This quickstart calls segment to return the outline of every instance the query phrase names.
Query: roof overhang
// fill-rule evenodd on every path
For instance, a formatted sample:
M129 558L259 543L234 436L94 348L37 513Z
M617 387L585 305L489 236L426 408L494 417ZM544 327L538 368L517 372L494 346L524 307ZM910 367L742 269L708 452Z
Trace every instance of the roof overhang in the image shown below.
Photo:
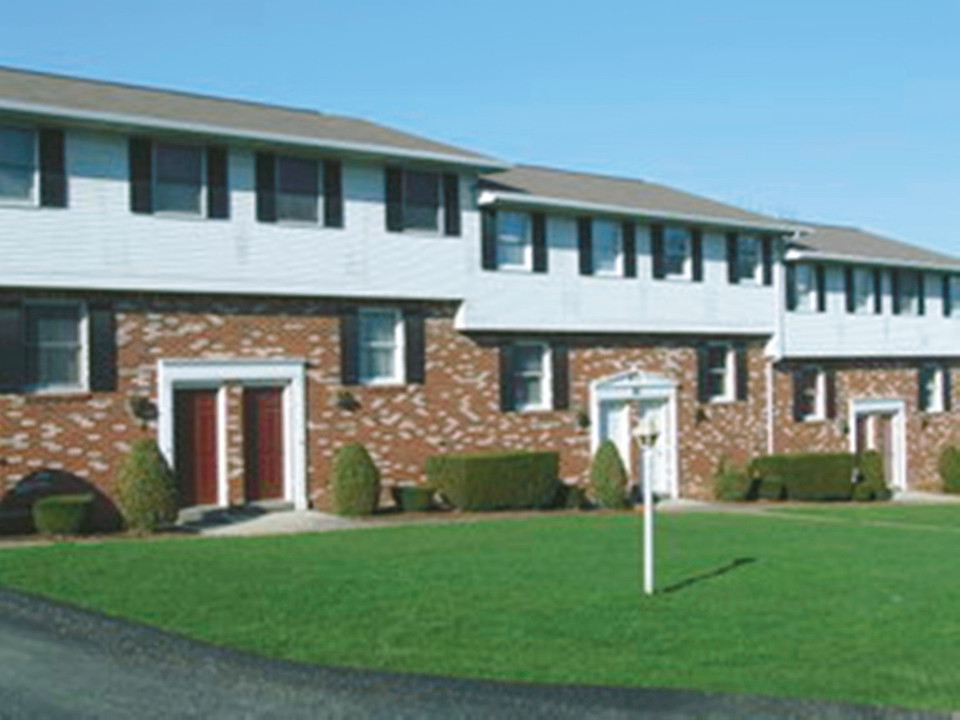
M504 191L482 190L477 203L482 206L504 206L540 209L550 209L573 212L588 212L650 218L712 226L769 232L781 235L797 233L797 225L775 222L761 222L683 213L638 207L587 202Z
M158 130L221 138L229 138L254 143L293 146L333 151L360 156L418 161L470 168L480 171L500 171L510 169L511 165L499 160L412 149L380 144L338 140L243 129L211 124L171 120L143 115L96 111L25 102L0 98L0 110L33 116L50 117L86 124L116 128Z
M785 256L786 262L801 262L806 261L864 265L888 267L904 267L945 272L960 272L960 262L953 264L871 256L848 255L837 253L832 253L811 249L789 248Z

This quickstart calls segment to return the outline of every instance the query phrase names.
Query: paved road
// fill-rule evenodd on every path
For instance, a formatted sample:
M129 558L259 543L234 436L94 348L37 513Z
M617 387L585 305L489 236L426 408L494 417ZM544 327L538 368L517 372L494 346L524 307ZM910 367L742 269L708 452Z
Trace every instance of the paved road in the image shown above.
M124 718L406 718L481 719L654 718L928 718L945 716L738 696L675 691L572 688L451 680L439 678L309 666L269 660L206 645L131 624L0 589L0 718Z

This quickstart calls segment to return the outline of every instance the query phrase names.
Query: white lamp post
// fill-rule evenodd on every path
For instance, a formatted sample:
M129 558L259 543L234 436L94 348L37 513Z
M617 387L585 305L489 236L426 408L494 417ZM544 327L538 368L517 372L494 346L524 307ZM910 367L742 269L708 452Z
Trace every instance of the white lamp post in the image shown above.
M652 452L660 433L655 415L644 413L635 429L634 434L639 443L642 455L643 479L644 533L644 593L651 596L654 592L654 552L652 474Z

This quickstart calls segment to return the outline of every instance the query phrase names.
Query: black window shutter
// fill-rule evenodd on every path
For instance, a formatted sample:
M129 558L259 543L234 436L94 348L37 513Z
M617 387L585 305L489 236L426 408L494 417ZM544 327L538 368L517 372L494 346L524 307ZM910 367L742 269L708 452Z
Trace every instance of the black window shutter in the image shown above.
M0 389L15 390L21 388L25 382L25 358L26 352L24 342L22 306L18 303L1 303L0 308Z
M459 236L461 233L461 216L459 196L459 176L454 173L444 173L443 178L444 222L444 232L446 236Z
M802 384L803 372L801 369L795 369L792 374L793 386L793 417L795 422L800 422L805 419L802 410L802 392L803 388Z
M796 311L798 303L796 281L796 267L793 265L786 265L786 305L788 311Z
M917 381L917 408L919 412L926 412L930 407L932 398L929 397L928 387L926 382L928 378L927 373L929 372L928 368L921 366L916 373Z
M836 419L837 415L837 388L836 373L832 370L824 370L825 376L825 389L826 393L825 402L826 419Z
M624 221L622 225L622 233L624 265L624 276L630 278L635 278L637 274L636 241L636 227L634 222L630 221Z
M112 392L117 390L117 355L115 314L112 306L105 302L96 302L88 305L88 313L90 344L90 390L94 392Z
M569 408L570 383L569 370L569 348L562 344L554 344L551 348L552 372L552 390L553 410L565 410Z
M323 189L324 227L340 228L344 227L344 212L342 188L342 166L340 161L327 159L323 163Z
M691 232L692 277L693 281L698 282L703 282L703 244L702 231L698 228L693 228Z
M874 295L874 310L875 314L883 314L883 289L882 272L879 268L875 268L873 273Z
M820 263L815 266L817 294L817 306L818 312L826 312L827 306L826 283L826 267Z
M660 224L652 224L650 229L652 264L652 271L654 279L662 279L666 277L664 262L664 227Z
M847 313L854 313L856 309L855 298L855 283L854 268L850 267L844 268L845 284L846 308Z
M707 404L710 400L710 390L708 384L708 348L704 346L697 347L697 367L698 379L697 388L698 402Z
M944 317L950 317L952 313L951 283L950 276L945 274L942 278L942 304Z
M579 217L578 222L579 264L580 275L593 275L592 241L592 217Z
M404 326L405 359L406 383L411 384L424 384L426 379L425 372L425 320L423 311L413 310L415 311L405 311L403 316Z
M256 156L256 208L258 221L268 223L276 222L276 190L277 186L276 171L276 161L274 153L258 152Z
M206 151L207 167L207 217L214 219L229 219L230 211L228 181L228 155L226 147L218 146L209 146Z
M747 401L749 396L749 379L748 356L748 349L746 343L740 342L735 345L736 375L736 399L739 401Z
M513 367L513 347L510 343L505 343L500 346L499 353L500 397L500 407L503 412L508 412L514 410Z
M951 412L953 404L952 399L952 368L946 365L943 369L943 407L945 412Z
M762 271L763 275L763 284L766 286L773 286L773 238L769 236L763 236L761 239L762 259L763 267Z
M56 129L42 129L39 134L40 182L40 204L45 207L55 207L60 208L67 207L67 177L65 165L64 131Z
M925 274L921 272L916 273L918 290L918 313L921 317L926 314L926 289Z
M140 137L131 137L129 141L130 208L133 213L148 214L153 212L152 195L152 147L149 139Z
M546 216L542 213L532 213L532 240L533 272L545 273L548 269L548 259L546 229Z
M902 309L901 304L900 281L900 271L896 269L891 271L891 286L893 310L893 315L900 315Z
M387 230L393 232L401 232L403 228L402 193L403 172L401 168L388 165L385 169L386 226Z
M738 284L740 280L738 270L738 257L739 253L738 242L738 237L737 233L732 232L726 234L728 275L728 282L732 284Z
M357 308L351 308L343 311L340 317L341 380L341 385L356 385L359 381L359 321Z
M481 227L482 235L481 239L482 249L482 268L488 270L496 270L498 266L497 257L497 217L496 210L492 208L486 207L481 209Z

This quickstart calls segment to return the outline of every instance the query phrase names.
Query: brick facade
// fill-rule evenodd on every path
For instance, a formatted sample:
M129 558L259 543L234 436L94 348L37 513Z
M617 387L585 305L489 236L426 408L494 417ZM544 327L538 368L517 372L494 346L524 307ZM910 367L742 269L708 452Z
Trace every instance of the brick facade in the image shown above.
M117 467L135 439L157 436L157 421L140 421L131 410L131 398L146 397L157 403L157 360L164 358L304 358L307 364L307 474L310 499L319 507L328 507L327 480L334 451L342 444L357 441L366 444L381 470L385 484L421 479L425 458L438 452L518 448L559 450L562 476L569 482L585 482L590 456L590 431L582 421L589 408L589 382L632 368L660 373L678 381L678 419L681 495L710 497L714 470L724 453L739 461L763 452L766 446L765 363L761 339L748 344L749 401L706 405L697 403L697 349L702 339L694 337L564 337L570 348L570 409L529 413L501 412L499 402L498 337L472 337L454 330L454 303L419 304L426 310L426 383L391 387L343 386L340 380L339 314L350 303L238 297L206 297L129 294L108 297L116 315L118 382L115 391L78 394L0 394L0 478L7 488L37 468L65 469L91 481L109 493ZM244 497L242 386L234 383L227 388L227 469L230 502L241 503ZM344 410L337 399L346 390L358 405Z

